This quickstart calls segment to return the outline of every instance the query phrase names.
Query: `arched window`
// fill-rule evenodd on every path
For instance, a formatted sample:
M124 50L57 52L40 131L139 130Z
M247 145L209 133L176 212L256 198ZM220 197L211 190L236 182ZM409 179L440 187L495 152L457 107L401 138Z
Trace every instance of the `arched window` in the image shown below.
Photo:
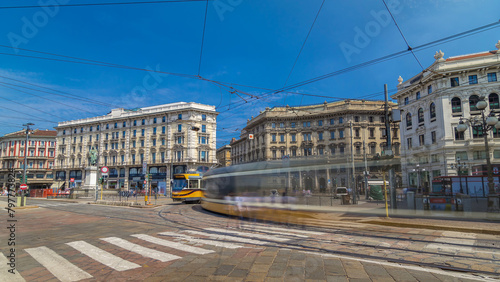
M130 174L135 174L133 175L137 174L137 168L131 168L130 170Z
M412 118L411 113L407 113L406 118L406 124L407 128L411 127L412 125Z
M499 99L498 94L494 93L491 93L489 96L489 106L491 110L494 109L500 109Z
M479 101L479 97L476 95L471 95L469 98L469 103L470 111L476 111L478 110L476 106L478 101Z
M430 118L432 122L432 119L436 118L436 107L434 102L432 103L431 103L429 108L430 112Z
M424 113L423 108L419 108L418 113L418 121L419 125L420 123L424 123Z
M461 101L461 99L457 97L453 97L451 101L452 107L452 113L458 113L462 112Z
M158 168L156 167L151 167L150 169L150 173L153 174L159 173L158 172Z

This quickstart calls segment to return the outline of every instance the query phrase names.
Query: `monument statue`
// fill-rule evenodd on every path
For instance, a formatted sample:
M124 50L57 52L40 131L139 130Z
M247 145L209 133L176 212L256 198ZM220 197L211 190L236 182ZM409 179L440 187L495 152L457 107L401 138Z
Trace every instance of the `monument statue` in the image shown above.
M93 146L92 148L89 153L90 153L90 164L91 166L95 166L97 163L97 151Z

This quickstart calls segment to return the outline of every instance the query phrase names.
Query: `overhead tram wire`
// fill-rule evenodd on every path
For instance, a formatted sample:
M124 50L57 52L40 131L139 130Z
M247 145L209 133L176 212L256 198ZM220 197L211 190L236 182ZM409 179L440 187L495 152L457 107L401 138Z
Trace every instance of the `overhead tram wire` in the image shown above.
M214 1L212 0L159 0L155 1L140 1L118 2L96 3L87 3L65 4L58 4L57 7L74 7L95 6L100 6L123 5L130 5L153 4L157 4L180 3L197 2L208 1ZM0 9L23 9L40 8L40 5L26 5L24 6L6 6L0 7Z
M299 87L325 79L361 68L399 57L405 55L409 50L404 50L359 64L307 80L285 87L284 87L271 91L260 96L254 96L257 98L262 98L287 91ZM41 59L58 61L84 64L137 70L160 73L198 79L213 83L228 88L233 88L224 82L207 79L200 76L165 72L161 71L150 70L127 66L99 62L99 63L75 61L52 58L40 57L23 55L6 53L0 53L0 55L7 55ZM413 48L414 52L420 49L422 50L429 48L439 43L448 42L469 36L481 32L498 27L499 22L495 22L490 24L486 25L437 40L423 44ZM4 45L0 45L2 47L29 51L34 52L40 52L38 51L11 47ZM61 55L51 53L51 55L65 57ZM87 60L85 59L77 58L80 60Z
M290 71L288 75L284 84L284 88L286 86L292 73L299 58L308 39L319 15L325 2L325 0L323 0L320 6L312 24L311 25L307 35L294 62ZM286 101L287 95L286 93L284 101L284 106L286 105Z
M197 75L200 76L201 65L203 52L204 42L206 25L208 8L208 0L206 0L206 5L205 9L204 22L202 36L200 52L199 60L198 69Z
M90 112L84 109L80 108L78 108L73 105L66 104L61 102L46 98L46 97L41 96L37 95L21 90L6 85L4 85L8 83L0 82L0 86L16 91L30 95L41 99L45 100L68 107L74 109L78 109L84 112L94 115L99 115L99 114L94 112Z
M43 121L51 123L58 124L58 122L45 119L41 118L39 117L41 116L37 116L26 113L23 113L23 115L37 118L37 119L41 119ZM1 108L18 113L19 113L19 110L17 110L1 106L0 107Z
M411 51L412 54L415 59L420 66L423 71L425 69L413 51L402 31L394 17L391 11L384 0L382 0L382 1L390 15L397 28L398 29L400 34L405 42L407 46L409 51Z
M46 87L31 83L11 78L0 75L0 78L8 79L10 80L40 88L50 90L56 92L62 93L67 95L65 95L59 94L42 90L19 85L3 82L1 83L6 84L21 88L32 90L53 95L72 99L101 106L110 107L110 108L115 107L115 105L102 102L95 100L84 98L62 91Z
M29 108L36 111L58 118L64 120L65 118L49 113L41 110L34 107L29 106L12 100L4 97L0 96L0 100L1 99L8 101L12 103L17 104L24 107Z

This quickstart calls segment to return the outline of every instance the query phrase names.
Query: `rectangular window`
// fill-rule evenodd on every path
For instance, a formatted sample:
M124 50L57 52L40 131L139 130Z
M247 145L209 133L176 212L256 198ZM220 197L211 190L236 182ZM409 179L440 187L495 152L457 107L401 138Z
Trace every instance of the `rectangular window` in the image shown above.
M431 134L431 138L432 144L435 144L437 140L436 139L436 131L432 131Z
M142 120L141 124L144 125L145 125L145 119L142 119Z
M157 129L155 126L153 129L153 135L156 135L157 131Z
M162 118L162 119L163 124L166 120L166 117L164 115Z
M344 138L344 131L345 130L341 129L339 131L339 138Z
M144 147L144 140L141 140L141 147Z
M272 140L270 141L275 142L276 142L276 134L271 134Z
M330 119L330 125L334 125L335 124L335 120L333 119L334 118Z
M206 133L206 125L202 125L202 130L200 130L204 133Z
M432 92L432 85L429 85L427 88L428 95L429 94L433 93Z
M133 130L133 137L137 137L136 136L137 131L135 130Z
M126 136L126 131L123 131L122 133L122 137L125 138Z
M318 122L318 126L323 126L323 120L319 120Z
M162 134L165 134L166 130L165 132L166 128L165 126L162 126Z
M178 126L178 132L182 132L182 126L180 123Z
M296 127L296 123L295 122L291 122L291 128L295 128Z
M125 128L126 126L126 121L124 121L122 127Z
M153 124L156 124L157 122L157 118L155 118L157 117L153 118Z
M182 138L183 137L179 136L177 138L177 144L182 144Z
M375 136L374 135L375 129L374 128L370 128L369 131L369 137L374 138Z
M343 122L343 117L339 117L339 124L342 124Z
M421 98L420 91L416 92L416 100L419 100Z
M165 138L162 138L162 145L165 145Z
M412 148L412 138L407 138L407 148L410 149Z
M360 117L358 116L354 116L354 122L359 122L360 121Z
M114 123L114 127L115 129L118 128L117 123Z
M330 131L330 139L335 139L335 131Z
M455 87L459 86L459 78L457 77L453 77L451 78L450 79L451 87Z
M419 145L421 146L425 145L425 136L423 135L419 135Z
M409 103L409 97L405 97L404 100L404 105L408 105Z
M476 84L478 84L477 75L470 75L469 78L469 85Z
M276 124L274 122L272 123L271 124L271 128L276 128Z
M318 132L318 140L323 140L323 132Z
M280 134L280 142L285 142L285 135L284 134Z
M292 134L291 135L291 140L292 142L296 142L296 134L294 133Z
M137 120L134 120L133 122L133 126L137 126Z
M497 80L497 74L495 73L488 73L487 76L488 78L488 82L496 82Z
M134 141L136 140L132 141L132 147L135 148L136 146L136 141Z
M472 128L473 134L473 138L478 138L483 137L483 127L481 126L473 126Z
M122 145L122 149L126 148L125 147L125 142L122 142L121 145Z
M182 114L178 114L178 120L182 120Z
M145 129L142 129L141 132L141 136L145 136Z
M280 122L280 128L284 128L285 126L284 127L284 122Z
M202 121L206 121L206 115L204 114L202 114Z

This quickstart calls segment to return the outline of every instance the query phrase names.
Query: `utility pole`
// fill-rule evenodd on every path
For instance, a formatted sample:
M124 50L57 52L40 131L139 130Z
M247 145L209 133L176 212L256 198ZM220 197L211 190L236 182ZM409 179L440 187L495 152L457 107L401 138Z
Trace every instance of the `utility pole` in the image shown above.
M353 204L357 204L358 191L357 190L355 183L355 178L354 173L355 175L354 157L353 138L353 124L351 120L350 122L350 132L351 152L351 158L352 172L351 176L352 182L352 187L354 192L353 199Z
M27 171L26 167L27 163L27 153L29 136L30 126L35 125L32 123L28 123L23 125L24 126L26 126L26 132L25 130L26 136L24 155L24 159L23 174L23 181L21 181L21 184L27 184ZM25 197L24 193L25 194L23 190L21 190L21 206L24 206Z
M365 191L365 200L367 200L369 199L368 194L368 175L367 162L366 149L365 142L363 139L363 147L364 159L365 169L364 173Z
M391 130L389 117L388 96L388 91L387 84L384 84L385 102L384 111L385 109L385 116L386 136L386 140L387 146L386 153L385 155L389 158L393 157L392 146ZM391 209L396 209L396 196L393 178L394 170L392 166L388 166L390 167L389 172L389 177L390 201ZM385 160L389 161L389 159Z

